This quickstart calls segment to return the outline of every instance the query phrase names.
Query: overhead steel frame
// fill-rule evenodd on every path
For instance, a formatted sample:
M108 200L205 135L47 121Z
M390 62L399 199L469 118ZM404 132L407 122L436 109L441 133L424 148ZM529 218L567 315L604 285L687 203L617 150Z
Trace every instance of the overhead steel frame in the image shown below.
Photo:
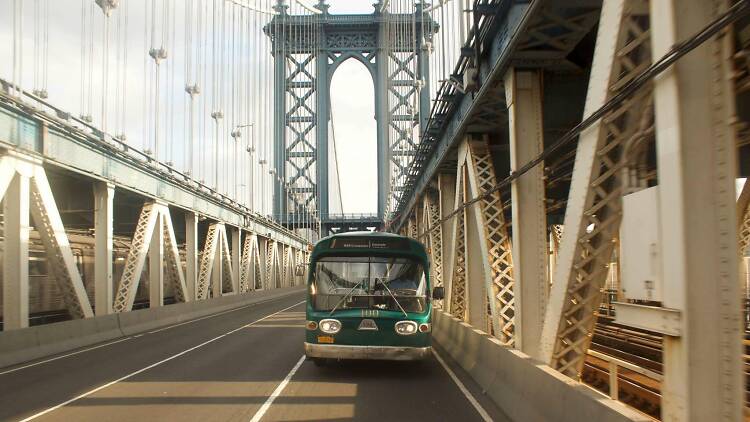
M287 199L291 195L301 195L303 204L312 206L325 222L329 214L329 193L328 126L330 119L330 86L333 75L340 64L351 58L363 63L372 76L375 90L375 117L377 129L378 195L378 216L382 220L387 212L388 196L403 190L401 185L390 186L392 180L403 182L416 145L411 128L419 122L419 116L427 116L429 112L429 75L425 74L429 68L429 51L423 47L427 41L413 34L411 27L397 35L387 33L388 23L412 21L412 15L376 13L369 15L332 15L327 12L328 6L322 1L316 6L322 12L313 16L290 15L284 0L279 0L276 7L277 14L265 29L266 34L272 38L275 68L274 80L275 88L274 159L275 169L284 182L276 184L274 199L274 214L280 217L281 222L291 222L290 211L293 207ZM416 34L422 34L422 25L430 18L418 9L414 22ZM297 29L312 22L314 29ZM395 64L393 73L388 71L390 63Z

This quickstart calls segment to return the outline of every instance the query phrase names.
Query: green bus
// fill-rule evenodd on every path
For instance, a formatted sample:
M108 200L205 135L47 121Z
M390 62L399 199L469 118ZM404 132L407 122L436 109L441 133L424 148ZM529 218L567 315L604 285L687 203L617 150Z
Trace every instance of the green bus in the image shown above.
M431 321L432 301L442 299L444 294L443 287L438 287L431 291L428 256L423 245L417 241L406 237L380 232L350 232L321 239L313 248L308 271L305 354L318 365L333 359L421 360L431 354Z

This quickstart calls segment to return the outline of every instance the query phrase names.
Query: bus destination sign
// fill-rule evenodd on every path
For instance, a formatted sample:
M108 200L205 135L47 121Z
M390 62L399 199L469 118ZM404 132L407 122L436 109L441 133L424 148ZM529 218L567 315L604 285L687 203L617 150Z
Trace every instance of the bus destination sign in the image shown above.
M408 250L410 249L408 241L404 239L378 239L356 238L340 238L338 239L334 239L330 247L332 249L380 249L403 250Z

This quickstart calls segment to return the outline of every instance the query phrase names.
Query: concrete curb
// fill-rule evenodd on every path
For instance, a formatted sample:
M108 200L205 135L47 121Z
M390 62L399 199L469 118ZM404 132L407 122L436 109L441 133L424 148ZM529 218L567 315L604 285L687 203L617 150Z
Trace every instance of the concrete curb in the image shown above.
M223 296L219 298L201 301L174 304L156 308L143 309L130 312L36 326L24 329L0 332L0 368L9 366L93 345L195 319L252 304L260 303L280 298L304 291L305 287L294 287L251 292L240 295Z
M513 421L552 421L567 422L590 421L651 421L652 419L590 388L563 375L549 366L534 360L520 351L504 347L498 340L442 311L436 311L433 316L433 340L438 344L481 386L484 391Z

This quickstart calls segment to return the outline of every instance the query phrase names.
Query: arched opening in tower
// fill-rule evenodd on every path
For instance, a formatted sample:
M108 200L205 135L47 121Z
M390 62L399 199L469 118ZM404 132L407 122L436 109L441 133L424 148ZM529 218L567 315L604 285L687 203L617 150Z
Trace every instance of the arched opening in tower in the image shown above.
M332 77L330 93L331 111L331 120L329 124L329 207L331 214L377 214L377 130L374 105L374 84L370 73L364 64L354 59L348 59L338 67Z

